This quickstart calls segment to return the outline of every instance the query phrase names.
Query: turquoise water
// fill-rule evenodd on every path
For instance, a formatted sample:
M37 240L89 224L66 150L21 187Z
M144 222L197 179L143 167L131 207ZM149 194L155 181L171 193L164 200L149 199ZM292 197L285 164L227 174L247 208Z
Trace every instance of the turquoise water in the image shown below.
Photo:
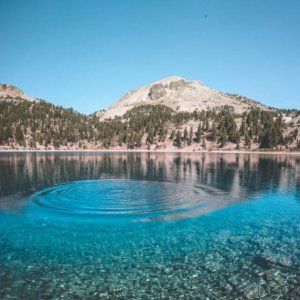
M300 158L289 156L218 154L136 154L117 153L111 154L79 153L45 154L28 153L24 154L0 154L0 299L232 299L300 299Z

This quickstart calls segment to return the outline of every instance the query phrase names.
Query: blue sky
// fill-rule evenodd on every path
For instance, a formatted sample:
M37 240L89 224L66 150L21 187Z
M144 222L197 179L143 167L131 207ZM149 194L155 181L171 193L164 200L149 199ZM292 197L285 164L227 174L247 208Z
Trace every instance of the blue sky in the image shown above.
M106 108L112 104L128 91L171 75L200 80L209 86L222 91L242 94L272 106L300 108L300 1L296 0L172 0L88 0L54 0L32 1L0 0L0 82L16 85L32 96L43 98L56 104L74 108L81 112L87 113Z

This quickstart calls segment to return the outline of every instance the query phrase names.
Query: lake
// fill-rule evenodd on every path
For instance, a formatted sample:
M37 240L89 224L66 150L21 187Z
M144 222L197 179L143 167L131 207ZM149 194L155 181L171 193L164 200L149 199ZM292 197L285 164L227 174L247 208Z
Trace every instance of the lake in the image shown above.
M300 157L284 155L234 154L124 153L67 153L0 153L0 299L9 299L211 299L300 299Z

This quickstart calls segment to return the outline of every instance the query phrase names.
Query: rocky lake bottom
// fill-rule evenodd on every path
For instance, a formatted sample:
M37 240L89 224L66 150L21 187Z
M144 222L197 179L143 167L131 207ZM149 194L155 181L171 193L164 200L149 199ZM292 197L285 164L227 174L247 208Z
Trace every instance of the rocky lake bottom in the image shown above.
M0 299L7 299L300 299L300 159L286 156L160 154L22 154L14 153L0 155Z

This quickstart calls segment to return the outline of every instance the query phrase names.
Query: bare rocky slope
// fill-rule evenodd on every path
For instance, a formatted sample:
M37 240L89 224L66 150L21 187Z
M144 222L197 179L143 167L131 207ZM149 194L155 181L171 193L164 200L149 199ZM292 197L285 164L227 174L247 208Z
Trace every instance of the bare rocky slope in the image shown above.
M238 95L222 93L211 88L196 80L187 80L183 78L175 76L172 76L132 91L123 96L118 102L110 107L105 111L97 112L97 115L102 119L106 119L124 115L129 110L137 106L144 105L164 105L169 107L176 111L183 111L192 112L196 110L200 111L214 109L212 108L219 109L225 106L232 107L236 113L241 113L252 108L259 108L263 110L269 110L270 108L258 102Z
M29 96L23 92L23 91L16 87L12 85L2 84L0 84L0 101L1 99L10 100L24 100L32 102L39 101L39 100L30 96Z

